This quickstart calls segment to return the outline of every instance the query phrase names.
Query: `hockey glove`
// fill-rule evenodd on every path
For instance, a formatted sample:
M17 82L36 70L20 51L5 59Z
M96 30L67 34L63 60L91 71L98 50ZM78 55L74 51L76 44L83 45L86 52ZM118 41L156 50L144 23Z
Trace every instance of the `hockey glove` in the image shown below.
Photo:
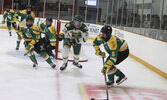
M101 72L104 76L106 73L107 67L104 66L101 71Z
M61 32L58 36L56 33L56 39L60 41L62 41L64 38L64 34L61 34Z
M32 45L34 44L30 43L24 48L28 51L34 46Z
M96 53L94 53L98 56L106 58L105 52L103 52L100 50L96 50Z
M5 21L2 21L1 24L5 24Z

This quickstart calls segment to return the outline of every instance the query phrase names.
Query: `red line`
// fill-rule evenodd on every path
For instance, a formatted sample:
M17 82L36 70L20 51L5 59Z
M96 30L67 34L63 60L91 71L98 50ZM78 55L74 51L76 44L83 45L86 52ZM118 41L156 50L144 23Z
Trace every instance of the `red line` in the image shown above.
M135 98L131 95L130 94L128 91L128 89L124 88L122 88L129 97L131 100L135 100Z
M60 84L58 83L60 83L59 79L59 75L58 68L56 70L56 78L57 90L56 88L57 92L56 90L57 94L57 100L61 100L60 89ZM56 63L57 63L57 62L56 61Z

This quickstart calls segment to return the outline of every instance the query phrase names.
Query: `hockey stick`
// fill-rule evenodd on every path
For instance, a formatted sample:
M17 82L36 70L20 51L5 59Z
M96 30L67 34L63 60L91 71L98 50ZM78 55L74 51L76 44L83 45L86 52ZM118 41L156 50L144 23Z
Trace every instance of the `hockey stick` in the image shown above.
M109 96L108 92L107 81L106 74L105 72L104 77L106 89L107 100L109 100ZM104 65L104 57L102 57L103 63L103 67Z

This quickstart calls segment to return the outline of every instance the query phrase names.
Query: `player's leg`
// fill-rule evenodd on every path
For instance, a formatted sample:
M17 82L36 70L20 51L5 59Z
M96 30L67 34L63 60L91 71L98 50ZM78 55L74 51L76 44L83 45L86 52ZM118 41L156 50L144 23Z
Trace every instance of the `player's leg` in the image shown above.
M55 46L51 46L50 42L48 41L49 42L45 42L44 47L45 50L50 57L54 58L55 56L52 51L53 50L55 49Z
M56 66L52 61L48 54L46 52L42 47L41 49L41 44L42 43L38 42L34 45L34 50L43 57L48 64L53 68L57 67Z
M33 62L33 67L36 68L37 66L36 65L38 64L34 53L33 49L27 49L25 48L25 49L27 52L27 54L32 62ZM30 41L25 41L25 47L27 46Z
M16 43L17 45L16 46L16 50L19 50L20 44L20 42L22 38L20 34L18 32L16 22L12 23L12 25L13 26L15 30L17 35L17 39Z
M125 51L119 52L118 53L117 60L115 64L116 65L120 63L124 60L129 56L129 50L128 47ZM120 84L128 78L124 75L124 73L120 71L115 74L118 78L116 81L117 84Z
M68 59L71 46L70 42L68 41L70 40L65 38L63 41L63 50L62 54L63 62L62 67L61 65L60 70L65 70L68 64Z
M77 44L73 46L74 54L74 58L73 65L74 65L79 68L82 68L82 65L78 63L80 56L79 57L81 49L81 44Z
M7 22L8 32L9 30L9 35L12 36L11 31L11 22Z

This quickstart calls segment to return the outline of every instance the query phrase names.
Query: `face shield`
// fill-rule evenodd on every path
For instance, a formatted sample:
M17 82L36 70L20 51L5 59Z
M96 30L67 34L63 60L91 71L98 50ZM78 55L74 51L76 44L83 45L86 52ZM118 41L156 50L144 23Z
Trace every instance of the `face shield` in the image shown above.
M76 28L80 28L82 24L82 22L78 21L74 21L74 25Z

